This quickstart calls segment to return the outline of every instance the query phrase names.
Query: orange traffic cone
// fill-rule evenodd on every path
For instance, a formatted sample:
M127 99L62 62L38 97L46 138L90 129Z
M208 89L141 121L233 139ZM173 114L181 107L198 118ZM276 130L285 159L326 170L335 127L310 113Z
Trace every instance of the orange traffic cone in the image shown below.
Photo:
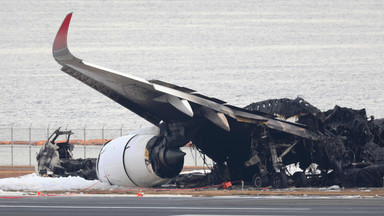
M144 193L142 192L142 188L140 188L140 190L137 196L138 197L143 197Z
M44 194L38 191L37 194L37 196L46 196Z
M225 189L230 188L228 187L232 187L232 185L231 181L226 181L228 182L223 182L222 184L222 188Z

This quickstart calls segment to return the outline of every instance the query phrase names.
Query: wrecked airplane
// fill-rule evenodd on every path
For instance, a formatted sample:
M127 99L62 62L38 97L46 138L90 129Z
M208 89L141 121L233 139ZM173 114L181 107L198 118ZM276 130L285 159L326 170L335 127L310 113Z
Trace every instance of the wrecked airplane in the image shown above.
M312 163L318 164L321 171L320 178L322 182L339 181L346 185L359 185L362 173L379 172L379 177L383 176L381 163L383 159L383 121L372 119L368 121L364 110L357 111L338 107L330 111L322 112L302 99L290 100L286 99L270 100L252 104L244 108L235 107L221 100L202 95L191 89L156 80L147 80L90 64L72 55L67 46L67 36L72 13L67 15L56 36L53 46L53 57L62 67L63 71L105 95L126 108L134 112L157 127L153 129L135 131L126 136L112 140L101 149L97 163L97 176L101 181L124 186L154 186L162 184L177 176L183 167L184 154L179 148L191 141L202 152L215 161L220 174L214 181L220 181L224 178L247 181L258 187L271 185L275 187L288 187L288 182L286 164L299 163L303 171ZM304 171L292 174L297 186L307 186L307 177ZM376 184L371 186L382 186L382 177ZM356 176L356 181L349 179L351 175Z

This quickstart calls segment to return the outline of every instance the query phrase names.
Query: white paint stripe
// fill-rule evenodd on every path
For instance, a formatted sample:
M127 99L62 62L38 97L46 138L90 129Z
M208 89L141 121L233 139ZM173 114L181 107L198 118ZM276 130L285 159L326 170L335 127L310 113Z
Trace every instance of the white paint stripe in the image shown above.
M55 209L53 208L62 209L159 209L170 210L168 209L175 210L243 210L241 211L248 210L256 211L258 210L279 211L307 211L310 209L308 208L254 208L231 208L209 207L156 207L142 206L144 207L138 206L84 206L51 206L45 205L47 206L39 205L0 205L0 208L50 208Z

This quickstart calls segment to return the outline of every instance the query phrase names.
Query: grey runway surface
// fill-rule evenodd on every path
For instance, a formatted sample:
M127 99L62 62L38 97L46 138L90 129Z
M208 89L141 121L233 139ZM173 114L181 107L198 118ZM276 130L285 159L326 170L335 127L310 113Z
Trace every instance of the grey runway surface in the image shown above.
M14 199L6 198L0 199L0 215L53 215L57 216L64 215L90 215L94 216L103 215L154 215L158 216L165 215L313 215L383 215L384 211L384 198L337 198L323 197L319 198L311 197L306 198L290 197L277 197L273 198L263 197L141 197L91 196L72 196L62 197L58 197L23 197Z

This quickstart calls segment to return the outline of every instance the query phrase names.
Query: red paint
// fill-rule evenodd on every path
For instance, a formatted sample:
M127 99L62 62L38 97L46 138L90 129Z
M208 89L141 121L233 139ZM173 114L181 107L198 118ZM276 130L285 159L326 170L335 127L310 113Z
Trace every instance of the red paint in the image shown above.
M53 46L53 51L55 51L63 49L67 47L67 36L70 22L72 15L72 13L71 13L67 15L62 24L56 36Z

